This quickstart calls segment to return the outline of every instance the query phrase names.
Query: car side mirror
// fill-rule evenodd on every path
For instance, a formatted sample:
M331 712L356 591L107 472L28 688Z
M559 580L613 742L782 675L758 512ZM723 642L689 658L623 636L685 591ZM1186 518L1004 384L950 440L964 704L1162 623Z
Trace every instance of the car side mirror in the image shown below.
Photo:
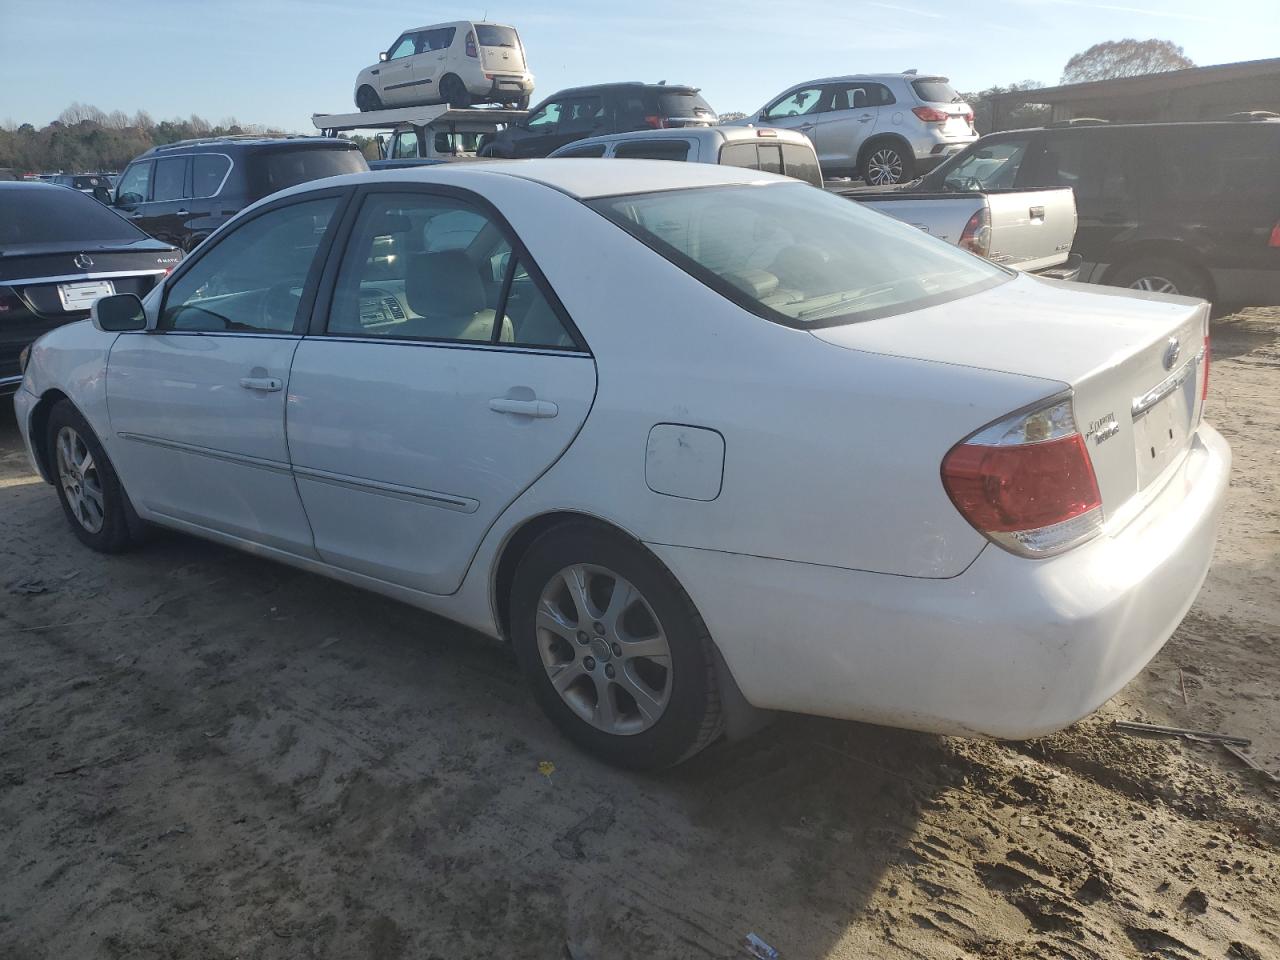
M386 51L384 51L379 53L379 62L386 62L388 59L388 55Z
M98 299L91 304L90 315L94 327L103 332L124 332L145 330L147 326L147 318L141 301L135 294L116 294Z

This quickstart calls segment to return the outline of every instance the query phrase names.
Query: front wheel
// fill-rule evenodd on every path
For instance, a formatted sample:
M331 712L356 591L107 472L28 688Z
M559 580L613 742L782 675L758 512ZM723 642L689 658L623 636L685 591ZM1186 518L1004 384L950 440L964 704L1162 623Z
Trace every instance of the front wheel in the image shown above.
M661 768L678 763L709 745L722 730L719 698L709 635L688 597L667 571L639 544L585 521L556 527L536 540L519 564L510 596L511 630L515 653L542 709L568 738L608 762L633 769Z
M871 186L889 185L909 181L914 177L914 157L897 145L890 143L873 144L864 158L862 168L862 177L865 183Z
M366 85L360 87L357 92L355 100L358 110L362 112L369 112L378 110L382 108L382 104L379 95L372 87Z
M134 541L129 522L127 497L110 461L93 431L78 410L68 400L61 400L51 410L47 426L46 449L51 451L54 477L59 499L73 532L87 546L102 553L116 553L127 549Z

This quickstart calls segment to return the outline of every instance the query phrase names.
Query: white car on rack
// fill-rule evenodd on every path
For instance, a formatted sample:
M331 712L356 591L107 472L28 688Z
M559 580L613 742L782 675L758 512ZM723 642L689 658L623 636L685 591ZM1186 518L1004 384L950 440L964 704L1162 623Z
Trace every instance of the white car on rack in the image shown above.
M392 107L445 103L457 108L485 102L505 104L526 110L534 88L534 77L528 70L523 46L517 30L510 26L480 21L458 21L405 30L379 57L379 63L364 68L357 77L354 94L356 107L363 112Z
M91 548L112 553L133 544L150 521L402 599L510 642L542 708L576 742L612 761L634 766L670 765L698 751L753 705L957 734L1023 738L1065 727L1112 696L1157 652L1189 608L1208 570L1229 472L1230 448L1202 416L1208 380L1207 305L1202 301L1050 282L1013 272L796 180L730 166L618 160L539 160L439 166L332 178L282 191L247 209L201 245L143 301L126 294L98 300L92 320L55 329L31 347L14 407L33 464L56 489L73 533Z

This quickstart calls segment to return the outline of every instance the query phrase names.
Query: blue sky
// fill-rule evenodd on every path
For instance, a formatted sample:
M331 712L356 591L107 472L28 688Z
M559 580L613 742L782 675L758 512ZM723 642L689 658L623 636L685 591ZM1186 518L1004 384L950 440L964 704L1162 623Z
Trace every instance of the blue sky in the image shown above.
M1171 39L1199 65L1280 55L1280 0L982 0L790 0L654 0L616 4L571 0L545 0L538 4L491 0L463 5L380 0L362 4L324 0L0 0L0 121L46 123L74 100L109 110L146 110L157 119L197 113L214 121L233 115L241 121L310 132L310 113L350 110L354 76L406 27L473 16L513 24L520 30L537 82L536 100L565 86L619 80L684 82L698 86L715 109L752 111L790 83L833 74L909 69L948 75L962 91L1030 78L1055 84L1068 57L1099 41L1126 37Z

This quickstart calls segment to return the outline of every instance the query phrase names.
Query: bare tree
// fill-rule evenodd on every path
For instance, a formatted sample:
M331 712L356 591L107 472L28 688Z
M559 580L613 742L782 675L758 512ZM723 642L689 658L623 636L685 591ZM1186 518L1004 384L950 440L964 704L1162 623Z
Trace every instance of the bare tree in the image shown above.
M1098 43L1081 53L1076 54L1066 64L1062 78L1062 83L1076 83L1149 74L1194 67L1194 62L1185 55L1183 48L1166 40L1150 39L1141 41L1128 38L1120 40Z

